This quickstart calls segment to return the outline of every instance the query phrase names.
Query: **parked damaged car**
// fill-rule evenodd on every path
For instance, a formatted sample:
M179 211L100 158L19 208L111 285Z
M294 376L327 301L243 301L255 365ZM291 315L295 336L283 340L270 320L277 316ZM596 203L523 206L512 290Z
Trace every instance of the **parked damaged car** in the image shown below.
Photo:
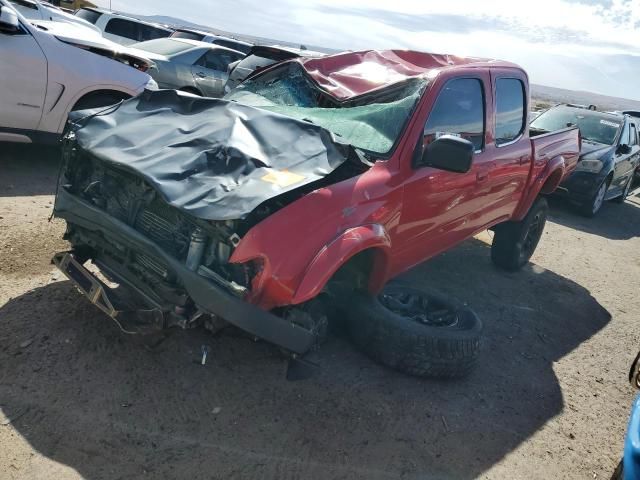
M508 63L407 51L364 51L310 59L298 58L269 67L239 86L223 99L199 98L174 91L147 92L105 112L80 112L73 118L63 151L64 162L54 215L67 221L66 237L73 249L56 255L53 262L101 309L130 332L224 320L295 355L306 354L321 341L334 306L344 313L354 342L377 361L410 374L449 377L466 374L477 359L482 327L477 315L447 299L390 279L485 229L495 230L491 256L496 266L515 271L528 262L543 232L547 213L546 198L575 167L580 149L577 127L530 137L527 122L529 80L521 67ZM90 262L100 270L100 276L85 267Z
M257 73L263 69L278 62L294 59L300 57L319 57L324 55L318 52L277 45L258 45L251 48L246 57L229 65L229 72L227 81L224 89L227 94L229 92L252 74Z
M154 65L149 69L149 73L158 84L160 88L181 90L202 96L219 97L223 95L223 90L228 78L228 68L229 64L244 58L244 54L215 44L180 38L162 38L136 44L129 49L153 60Z
M558 190L558 194L565 196L578 207L580 212L587 217L592 217L598 214L605 200L612 200L622 204L628 195L632 185L634 174L640 162L640 147L638 139L638 120L623 114L599 112L589 108L571 105L560 105L546 111L533 121L530 127L532 131L547 132L568 125L576 125L580 128L582 144L580 160L573 174L566 178Z

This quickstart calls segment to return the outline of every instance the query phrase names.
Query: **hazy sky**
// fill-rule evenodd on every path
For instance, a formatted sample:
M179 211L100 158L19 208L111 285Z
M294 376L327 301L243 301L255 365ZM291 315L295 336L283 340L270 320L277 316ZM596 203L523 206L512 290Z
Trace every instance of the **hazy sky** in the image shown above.
M538 0L534 2L518 0L453 0L447 1L411 0L219 0L215 2L200 0L112 0L112 8L134 13L168 15L230 31L340 49L395 48L408 48L431 52L493 57L517 62L527 69L533 82L546 85L588 91L640 100L640 0ZM99 4L106 6L107 0L98 0Z

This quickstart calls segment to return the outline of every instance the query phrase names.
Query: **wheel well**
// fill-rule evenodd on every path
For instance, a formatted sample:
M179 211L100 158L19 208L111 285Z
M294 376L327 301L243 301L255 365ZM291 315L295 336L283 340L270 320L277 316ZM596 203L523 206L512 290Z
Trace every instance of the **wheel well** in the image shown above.
M124 92L113 90L96 90L83 95L74 105L71 110L80 110L88 108L96 108L102 106L106 106L110 104L116 103L124 99L130 98L130 95Z
M559 168L551 174L545 182L540 191L541 194L549 194L553 192L559 185L562 178L562 172Z
M371 285L372 278L383 280L386 263L385 252L381 249L374 247L357 253L349 259L334 273L325 286L325 290L338 295L347 295L351 292L356 291L371 291L382 287L384 285Z

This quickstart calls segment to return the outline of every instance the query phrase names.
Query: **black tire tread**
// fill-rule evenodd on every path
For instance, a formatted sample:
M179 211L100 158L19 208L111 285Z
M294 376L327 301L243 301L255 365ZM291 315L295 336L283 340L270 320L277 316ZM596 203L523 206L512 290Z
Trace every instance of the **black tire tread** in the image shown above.
M440 328L436 335L436 327L423 326L387 310L376 298L363 293L357 293L353 298L348 312L348 325L351 336L356 346L377 362L402 372L415 376L445 379L465 376L476 365L480 348L482 325L476 314L467 308L461 308L458 314L474 327L468 331L449 331L445 328Z
M523 267L529 260L529 257L523 261L520 257L520 249L523 230L527 226L529 221L540 208L548 212L547 200L543 197L538 197L523 220L516 222L507 222L497 225L494 230L494 236L491 248L491 258L494 264L500 268L509 271L516 271ZM545 224L546 222L546 212L545 214Z

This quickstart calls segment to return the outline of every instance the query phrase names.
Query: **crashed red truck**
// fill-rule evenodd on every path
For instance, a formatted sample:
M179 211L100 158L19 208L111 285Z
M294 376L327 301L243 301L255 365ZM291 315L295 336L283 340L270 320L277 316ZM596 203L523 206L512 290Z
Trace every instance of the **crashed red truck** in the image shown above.
M466 373L477 356L481 323L470 310L452 308L446 299L421 294L419 289L387 282L399 274L488 228L494 231L491 259L503 269L517 270L528 262L543 231L547 209L544 196L551 193L576 166L581 143L575 127L530 138L527 122L529 89L527 74L517 65L499 61L402 51L364 51L310 59L298 58L269 67L220 99L199 98L173 91L147 92L101 113L72 118L63 149L64 164L54 214L65 219L72 250L54 256L54 263L97 305L128 331L226 321L297 356L312 350L326 330L326 317L336 312L327 306L344 305L349 328L356 343L380 362L415 375L455 376ZM102 273L92 273L83 266L90 260Z

